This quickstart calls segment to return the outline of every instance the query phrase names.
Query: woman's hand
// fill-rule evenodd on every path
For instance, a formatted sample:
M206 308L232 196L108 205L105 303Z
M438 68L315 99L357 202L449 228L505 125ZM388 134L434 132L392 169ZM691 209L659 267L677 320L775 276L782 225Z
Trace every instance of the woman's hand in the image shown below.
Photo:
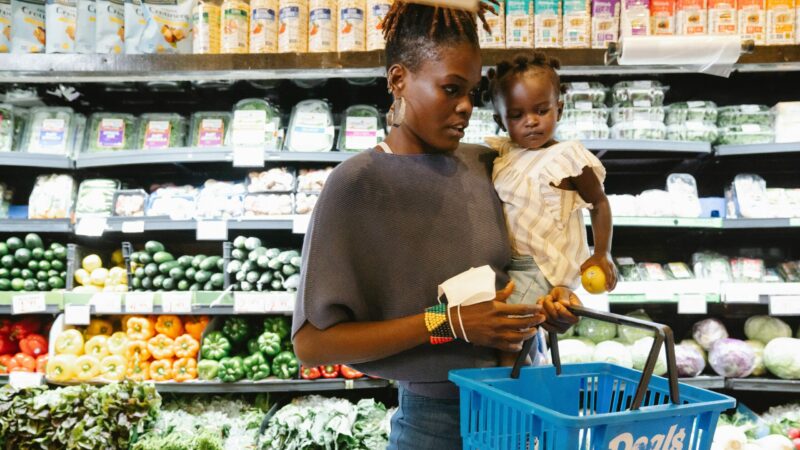
M456 306L450 311L452 327L459 339L465 339L464 332L469 342L479 346L494 348L506 352L520 352L524 341L533 337L537 331L536 326L544 322L545 318L540 305L524 305L520 304L510 305L505 302L513 291L515 285L511 282L502 290L497 292L495 300L461 307L460 318Z
M606 281L606 289L609 293L614 290L616 286L618 277L618 272L610 254L611 253L599 254L595 253L582 264L580 269L582 273L592 266L598 266L604 273Z
M545 328L548 332L564 333L571 326L578 322L578 318L568 310L567 306L581 306L581 302L572 290L564 287L554 287L548 295L541 297L538 301L538 306L541 306L546 316L546 320L541 326Z

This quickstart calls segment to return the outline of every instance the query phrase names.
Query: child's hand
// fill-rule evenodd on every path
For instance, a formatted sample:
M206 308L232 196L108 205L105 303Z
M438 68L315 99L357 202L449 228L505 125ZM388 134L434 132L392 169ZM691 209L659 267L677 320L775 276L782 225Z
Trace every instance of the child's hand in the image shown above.
M564 287L554 287L548 295L539 298L537 304L541 306L545 313L547 320L540 325L549 332L564 333L570 327L578 322L578 318L573 313L568 310L568 306L582 306L581 302L572 290Z
M604 273L606 280L606 289L609 293L614 290L616 286L618 277L617 269L611 258L611 254L607 253L603 255L594 254L581 265L581 273L585 272L590 266L598 266Z

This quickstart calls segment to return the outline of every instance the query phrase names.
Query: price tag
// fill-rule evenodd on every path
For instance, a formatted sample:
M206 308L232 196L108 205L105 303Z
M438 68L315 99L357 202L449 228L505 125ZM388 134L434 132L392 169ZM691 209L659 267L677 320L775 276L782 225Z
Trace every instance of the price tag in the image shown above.
M794 295L787 295L785 296L770 296L769 303L769 309L770 315L779 316L800 316L800 296Z
M154 297L153 293L143 292L136 292L134 293L127 293L125 297L125 309L127 313L148 314L153 313L153 307Z
M211 220L209 221L198 221L197 223L196 240L228 240L228 234L227 221L221 220Z
M263 146L254 147L256 146L246 147L238 146L233 148L233 167L264 167L265 162Z
M166 292L161 294L162 300L162 311L166 313L171 313L186 314L192 312L192 292Z
M89 304L95 306L95 314L118 314L122 312L122 296L118 293L97 293L92 296Z
M98 237L102 235L106 228L107 220L105 217L87 217L80 219L75 228L75 234L83 236Z
M64 314L65 316L64 321L66 325L73 325L84 326L90 324L91 307L88 305L84 305L66 304Z
M707 314L707 304L705 296L700 294L680 294L678 300L678 314L700 314L702 315Z
M792 227L796 227L800 226L800 218L790 218L789 221L790 226Z
M759 303L760 297L759 284L738 283L724 284L725 302L730 303Z
M265 295L261 293L245 292L234 292L234 312L238 314L254 314L263 313L266 311L265 302Z
M33 294L22 294L14 296L12 302L12 314L26 314L42 312L46 312L46 301L44 293L37 293Z
M145 222L142 220L138 220L134 221L123 221L121 229L122 233L143 233L145 229Z
M310 223L311 214L307 214L303 215L295 215L293 221L293 231L292 229L293 234L306 234L308 228Z
M265 312L272 313L277 313L284 314L293 312L296 295L295 293L285 292L276 292L268 294L265 300Z
M674 293L670 290L665 287L660 287L655 289L651 288L645 289L644 294L645 300L650 301L672 301L674 297Z
M351 390L355 388L355 380L353 379L346 379L345 382L345 390Z
M598 295L586 295L581 297L580 299L584 306L588 307L588 308L604 312L610 312L610 304L609 299L607 294L600 294Z
M9 384L16 389L21 389L43 385L43 374L39 373L21 372L11 372L9 375Z

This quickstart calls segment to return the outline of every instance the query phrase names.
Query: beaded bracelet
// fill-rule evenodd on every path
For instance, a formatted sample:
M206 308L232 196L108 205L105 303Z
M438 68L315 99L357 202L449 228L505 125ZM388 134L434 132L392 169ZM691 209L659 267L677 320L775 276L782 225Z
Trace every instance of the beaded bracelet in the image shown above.
M431 334L430 339L431 344L445 344L454 340L455 335L449 322L448 323L447 304L439 304L434 306L427 308L424 315L427 330Z

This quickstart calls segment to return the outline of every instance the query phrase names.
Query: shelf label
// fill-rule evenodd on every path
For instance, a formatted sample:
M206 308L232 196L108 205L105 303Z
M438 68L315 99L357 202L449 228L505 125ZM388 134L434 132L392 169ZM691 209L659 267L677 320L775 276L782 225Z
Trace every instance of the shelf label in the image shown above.
M12 314L26 314L37 313L46 311L46 301L44 293L36 293L32 294L22 294L14 296L12 302Z
M609 298L607 294L601 294L597 295L586 295L581 297L580 299L584 306L588 307L588 308L604 312L609 312L610 310Z
M64 321L66 325L71 325L84 326L90 324L91 308L89 305L66 304L64 311Z
M275 292L268 294L265 300L265 312L270 313L290 313L294 311L294 306L296 297L296 293L286 292Z
M76 225L75 230L75 234L77 235L93 237L98 237L102 236L106 228L107 220L105 217L86 217L80 219Z
M351 390L355 388L355 380L353 379L346 379L345 381L344 379L345 390Z
M264 313L266 310L266 301L265 294L256 292L234 292L234 312L238 314L255 314Z
M138 220L134 221L123 221L121 228L122 233L143 233L145 230L145 222L142 220Z
M154 293L146 292L137 292L133 293L127 293L125 297L125 309L127 313L145 314L149 314L153 312Z
M800 316L800 296L796 295L786 295L784 296L770 296L769 303L769 311L770 315L779 316Z
M263 146L237 146L233 148L233 167L265 167L265 162Z
M739 284L733 283L725 286L725 302L730 303L759 303L760 297L760 284L754 284L743 283Z
M187 314L192 312L192 299L193 295L192 292L165 292L161 294L162 302L162 311L166 313L170 313Z
M118 314L122 312L122 296L118 293L97 293L92 296L89 304L95 306L95 314Z
M221 220L211 220L207 221L197 221L196 238L198 240L228 240L228 232L227 221Z
M21 389L43 385L43 373L17 372L11 372L9 375L9 384L16 389Z
M796 227L800 226L800 218L790 218L789 221L790 226L792 227Z
M304 215L295 215L293 219L293 228L292 230L293 234L306 234L310 223L311 214L306 214Z
M697 294L680 294L678 300L678 314L707 314L707 303L705 295Z

